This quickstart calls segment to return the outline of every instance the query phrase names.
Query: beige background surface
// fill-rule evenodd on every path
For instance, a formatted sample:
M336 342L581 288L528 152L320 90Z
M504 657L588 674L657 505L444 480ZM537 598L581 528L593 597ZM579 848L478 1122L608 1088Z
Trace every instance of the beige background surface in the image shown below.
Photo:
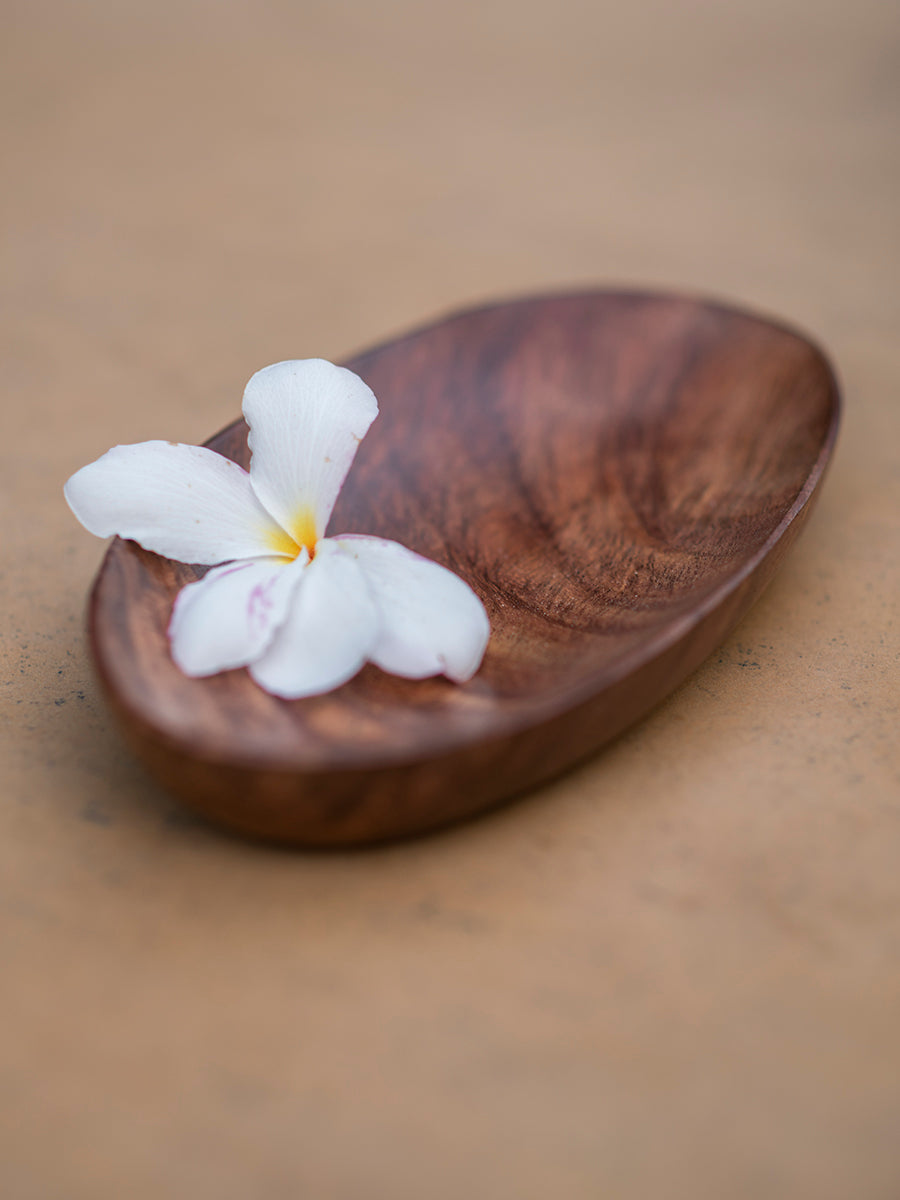
M574 1197L895 1199L900 1193L900 789L897 743L900 17L890 0L588 3L238 2L20 2L2 8L2 658L0 1189L8 1200L309 1197L342 1200ZM561 285L624 282L686 288L741 301L807 327L833 354L848 395L843 437L817 513L778 579L732 640L656 713L585 768L501 813L424 841L362 854L279 853L226 838L182 815L123 751L93 684L82 631L83 599L103 550L64 509L62 480L112 444L156 437L200 441L236 415L246 377L270 360L314 354L339 357L455 306Z

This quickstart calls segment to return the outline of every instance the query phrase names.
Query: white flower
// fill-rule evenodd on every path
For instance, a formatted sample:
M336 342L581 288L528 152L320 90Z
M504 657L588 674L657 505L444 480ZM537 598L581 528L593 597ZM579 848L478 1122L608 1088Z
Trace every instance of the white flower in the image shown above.
M201 580L185 587L176 599L169 628L172 658L185 674L198 678L245 665L263 689L289 699L327 692L352 678L368 660L391 673L417 679L442 673L458 683L470 679L480 665L490 632L485 609L468 585L450 571L392 541L361 535L322 536L359 443L379 411L372 391L357 375L322 360L285 361L261 370L247 384L243 404L252 458L249 472L210 449L160 441L116 447L72 476L64 490L73 513L90 532L102 537L116 534L168 558L215 567Z

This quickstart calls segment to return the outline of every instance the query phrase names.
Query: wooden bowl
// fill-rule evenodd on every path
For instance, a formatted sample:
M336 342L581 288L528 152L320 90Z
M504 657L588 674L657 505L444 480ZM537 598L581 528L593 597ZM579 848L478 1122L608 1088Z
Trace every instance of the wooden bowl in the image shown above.
M542 783L599 748L665 697L723 640L755 600L807 517L835 441L840 401L834 377L822 353L795 332L740 311L676 295L593 292L522 300L463 313L366 352L348 363L375 390L382 412L359 451L329 529L390 537L458 572L485 601L493 629L483 668L465 687L437 679L412 683L370 667L333 694L290 703L267 694L242 669L201 681L185 678L170 659L166 631L174 596L203 570L165 560L129 542L114 540L94 584L89 615L92 649L102 684L129 743L160 781L200 813L239 832L284 842L325 845L367 842L405 835L468 816ZM207 444L247 466L246 426L238 420Z

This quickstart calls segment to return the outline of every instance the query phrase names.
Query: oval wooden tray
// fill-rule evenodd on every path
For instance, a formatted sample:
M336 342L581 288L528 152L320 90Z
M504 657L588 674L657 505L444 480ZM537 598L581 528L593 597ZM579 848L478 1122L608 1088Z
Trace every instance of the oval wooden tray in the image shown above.
M184 678L169 658L166 628L177 589L203 572L145 552L132 542L114 540L94 585L89 616L92 649L101 682L130 744L155 775L192 808L241 833L293 843L346 844L405 835L467 816L544 782L600 747L662 700L719 644L753 603L802 525L834 444L840 403L834 377L822 353L795 332L733 309L678 296L594 291L519 301L462 313L370 351L347 363L371 385L382 406L340 498L329 529L390 537L452 568L469 581L487 605L493 632L482 670L468 685L395 679L372 667L331 695L289 703L262 692L242 669L202 681ZM247 466L246 428L240 420L207 444Z

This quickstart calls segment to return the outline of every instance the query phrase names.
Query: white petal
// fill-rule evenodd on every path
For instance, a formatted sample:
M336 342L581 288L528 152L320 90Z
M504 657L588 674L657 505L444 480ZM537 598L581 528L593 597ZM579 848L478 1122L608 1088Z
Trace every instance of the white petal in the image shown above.
M370 651L379 634L379 618L362 573L355 561L327 540L319 543L314 560L309 564L293 597L287 619L264 655L249 667L252 677L267 691L288 699L323 693L339 686L356 674L370 655Z
M114 534L136 541L146 549L176 560L208 565L230 560L277 554L294 555L297 548L258 501L247 473L240 466L206 448L160 441L114 447L99 459L75 473L64 487L65 496L76 517L91 532L103 538Z
M457 682L465 682L479 669L491 631L484 606L468 585L453 572L391 541L359 535L347 535L333 540L348 554L352 554L363 571L381 615L381 632L369 659L388 672L410 678L421 678L442 673Z
M324 533L335 502L359 444L377 414L377 401L369 388L356 374L320 359L286 361L265 368L252 376L244 393L243 412L250 429L249 444L252 454L250 472L252 484L260 501L300 544L311 548Z
M201 580L184 587L176 599L169 628L172 657L182 671L192 677L206 676L248 664L261 656L286 618L294 589L300 581L308 557L304 549L294 562L281 558L258 559L228 564L212 570Z

